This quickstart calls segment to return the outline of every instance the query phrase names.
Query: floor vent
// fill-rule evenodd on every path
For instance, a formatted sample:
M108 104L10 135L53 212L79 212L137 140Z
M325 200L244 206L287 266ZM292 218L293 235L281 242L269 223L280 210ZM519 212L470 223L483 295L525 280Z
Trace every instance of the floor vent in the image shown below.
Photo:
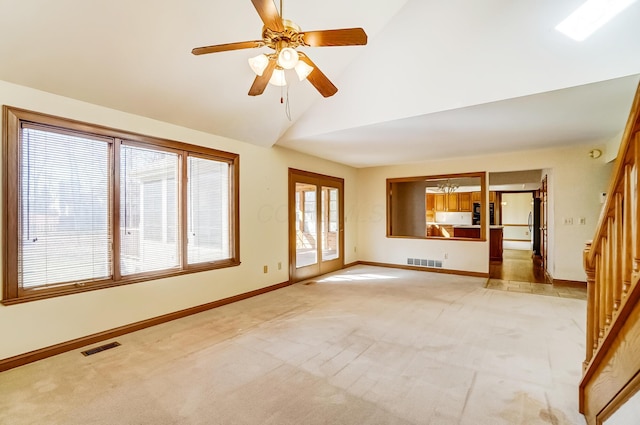
M434 268L442 268L443 266L443 261L439 260L429 259L407 258L407 264L409 265L425 267Z
M87 356L95 354L109 349L114 348L121 345L121 344L117 342L113 342L101 346L95 347L91 349L84 351L80 352L85 356Z

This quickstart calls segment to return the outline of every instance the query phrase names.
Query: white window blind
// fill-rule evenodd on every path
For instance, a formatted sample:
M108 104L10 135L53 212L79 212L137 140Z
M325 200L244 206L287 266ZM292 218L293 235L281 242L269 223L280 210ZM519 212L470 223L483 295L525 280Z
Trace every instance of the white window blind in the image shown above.
M23 123L20 132L20 168L18 212L18 287L31 289L65 283L76 283L110 278L112 274L111 259L112 250L110 203L110 144L105 140L88 136L62 132L44 127Z
M169 152L123 145L120 151L120 247L120 269L122 276L139 273L174 268L180 265L178 237L177 191L179 154Z
M227 163L193 156L188 156L188 263L193 264L221 260L230 258L229 175L230 168Z

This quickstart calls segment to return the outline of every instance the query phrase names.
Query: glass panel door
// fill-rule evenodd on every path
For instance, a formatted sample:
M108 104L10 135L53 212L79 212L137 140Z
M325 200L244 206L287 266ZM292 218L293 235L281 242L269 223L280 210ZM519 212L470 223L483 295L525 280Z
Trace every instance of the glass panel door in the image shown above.
M317 197L316 186L310 184L297 182L295 188L296 210L296 268L305 267L317 263L317 206L316 199Z
M326 261L333 260L339 257L339 242L340 236L338 214L339 208L338 189L336 188L322 186L322 213L321 217L322 227L322 261Z
M290 169L289 180L289 210L290 270L291 280L295 282L340 269L344 266L343 249L343 179L320 175L303 171Z

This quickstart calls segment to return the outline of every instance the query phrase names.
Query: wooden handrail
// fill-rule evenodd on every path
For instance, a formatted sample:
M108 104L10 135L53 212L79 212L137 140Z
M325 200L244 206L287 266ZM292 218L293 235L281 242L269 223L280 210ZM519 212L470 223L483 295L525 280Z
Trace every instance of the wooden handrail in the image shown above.
M586 350L583 379L580 384L580 410L585 416L589 425L600 424L633 394L639 388L631 388L639 381L635 377L640 375L640 333L640 286L638 282L640 275L640 197L638 193L640 186L640 85L637 90L618 153L615 167L593 241L588 242L584 251L584 266L587 277L588 292L587 297Z

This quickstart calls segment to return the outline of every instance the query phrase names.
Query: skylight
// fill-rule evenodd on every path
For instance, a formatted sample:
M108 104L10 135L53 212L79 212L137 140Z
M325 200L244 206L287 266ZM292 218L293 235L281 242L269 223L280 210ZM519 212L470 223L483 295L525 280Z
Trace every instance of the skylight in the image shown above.
M563 21L555 27L559 31L578 42L584 40L614 17L636 1L637 0L589 0L584 3Z

